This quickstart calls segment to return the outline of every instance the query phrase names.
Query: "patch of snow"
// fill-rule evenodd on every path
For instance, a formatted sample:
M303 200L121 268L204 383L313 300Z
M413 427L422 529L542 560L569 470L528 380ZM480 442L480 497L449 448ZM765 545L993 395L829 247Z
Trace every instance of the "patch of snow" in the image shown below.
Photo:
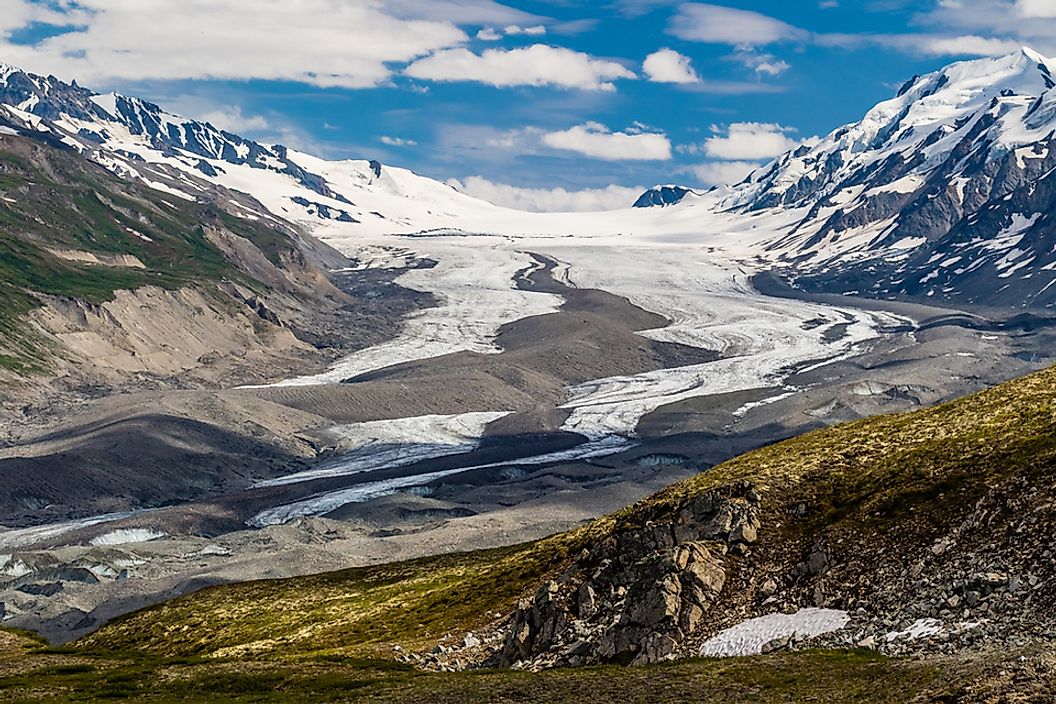
M39 542L52 540L64 534L77 530L120 520L144 513L148 514L149 510L106 514L87 518L19 529L13 529L0 531L0 547L23 547Z
M11 555L4 555L7 559L0 568L0 574L17 579L32 573L33 570L22 560L14 560Z
M766 644L777 640L792 637L808 639L840 630L851 621L848 613L840 610L808 608L793 614L776 613L748 620L721 632L702 644L700 655L704 657L735 657L759 655Z
M927 242L926 238L920 237L907 237L899 240L891 245L891 249L902 250L914 249L921 246Z
M119 529L96 537L90 540L91 546L110 546L150 542L150 541L166 537L168 534L151 529Z
M899 640L911 641L930 637L941 634L944 630L941 622L935 619L929 618L924 618L918 620L909 626L906 630L889 632L885 637L887 642L889 643Z
M126 230L138 238L144 241L149 243L153 242L153 239L143 234L132 228L126 227Z
M785 392L757 401L746 403L732 413L734 417L739 418L743 417L756 408L762 407L773 404L797 394L799 389L791 388Z

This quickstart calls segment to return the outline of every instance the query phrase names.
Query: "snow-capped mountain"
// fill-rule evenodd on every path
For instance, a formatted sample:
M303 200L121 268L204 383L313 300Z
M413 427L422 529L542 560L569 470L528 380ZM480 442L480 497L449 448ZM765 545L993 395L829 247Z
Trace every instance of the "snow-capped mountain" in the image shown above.
M367 161L329 161L283 147L264 145L201 122L176 116L149 102L114 94L99 95L79 86L0 65L0 131L28 133L65 144L126 178L135 178L168 193L192 199L222 200L235 213L250 218L276 218L304 226L321 236L347 240L378 235L457 230L528 235L672 236L712 244L720 242L783 267L805 288L866 295L925 297L935 300L1040 307L1056 305L1056 159L1056 62L1025 48L1008 56L957 63L906 83L895 98L876 105L860 122L839 128L816 144L786 153L736 185L701 193L682 186L658 186L644 193L631 209L607 214L530 214L499 207L412 172Z
M273 216L314 228L335 222L357 234L399 233L451 226L453 220L468 212L491 211L496 206L464 195L442 183L372 161L325 161L280 145L265 145L202 122L180 117L141 99L115 94L99 94L53 77L42 77L0 64L0 130L28 133L65 144L122 176L141 179L161 190L190 199L212 198L215 185L250 196L270 212L242 204L246 217Z
M895 98L877 105L860 122L837 129L815 146L791 151L753 174L726 197L723 207L753 212L793 208L805 211L799 225L768 245L770 250L800 263L803 285L831 290L890 295L907 294L992 304L1052 304L1056 299L1052 271L1056 266L1056 177L1056 79L1056 63L1026 48L1009 56L958 63L906 83Z

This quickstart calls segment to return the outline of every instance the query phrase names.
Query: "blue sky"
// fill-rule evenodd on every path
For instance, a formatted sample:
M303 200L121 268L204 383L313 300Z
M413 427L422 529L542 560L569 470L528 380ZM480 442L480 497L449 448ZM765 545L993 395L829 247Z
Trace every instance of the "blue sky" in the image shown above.
M616 206L642 186L674 181L700 187L735 178L791 146L854 120L912 76L960 59L1006 53L1025 43L1050 56L1056 53L1056 0L725 0L717 4L656 0L174 0L6 0L0 23L0 60L82 83L98 90L116 90L152 99L169 108L265 141L278 141L331 158L374 158L442 180L458 179L465 190L509 204L540 208Z

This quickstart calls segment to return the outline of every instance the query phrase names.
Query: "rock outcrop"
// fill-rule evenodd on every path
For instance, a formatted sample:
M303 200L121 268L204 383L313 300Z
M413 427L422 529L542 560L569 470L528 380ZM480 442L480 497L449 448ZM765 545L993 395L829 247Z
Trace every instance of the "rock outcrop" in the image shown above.
M533 598L523 600L512 615L504 646L496 659L498 665L534 668L599 663L641 664L661 661L673 655L685 641L703 629L725 586L731 561L747 553L757 538L761 523L758 494L745 482L698 496L667 519L617 531L597 547L584 553L569 569L540 588Z

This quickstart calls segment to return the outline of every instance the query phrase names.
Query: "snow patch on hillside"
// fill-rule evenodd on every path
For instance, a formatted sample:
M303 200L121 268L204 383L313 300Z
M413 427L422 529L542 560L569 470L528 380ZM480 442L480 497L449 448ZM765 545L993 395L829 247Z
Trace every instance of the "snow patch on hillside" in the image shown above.
M166 537L168 534L151 529L119 529L93 538L89 543L93 546L114 546L119 545L143 543Z
M774 641L791 638L808 639L840 630L851 621L846 611L828 609L808 608L793 614L776 613L748 620L721 632L704 643L700 651L701 657L741 657L761 654L764 646Z

